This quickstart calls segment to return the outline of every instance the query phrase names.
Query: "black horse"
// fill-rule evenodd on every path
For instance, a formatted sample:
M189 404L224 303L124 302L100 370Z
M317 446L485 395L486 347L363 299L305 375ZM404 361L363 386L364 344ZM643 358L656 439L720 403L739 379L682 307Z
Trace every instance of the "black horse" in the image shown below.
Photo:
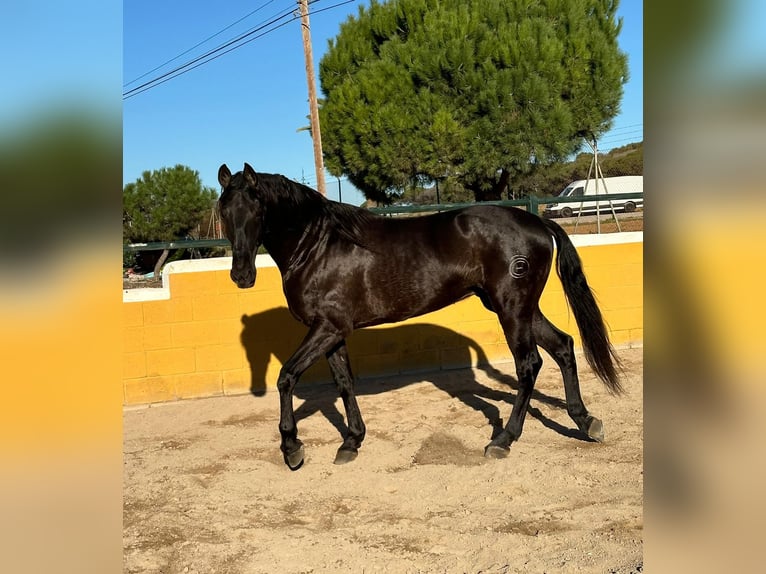
M224 230L234 252L230 277L239 288L252 288L256 279L255 254L262 243L279 267L290 312L310 330L279 374L281 448L286 464L295 471L304 463L304 446L298 438L292 399L294 388L303 372L325 355L346 410L348 432L335 458L337 465L355 460L366 431L356 399L345 339L357 328L395 322L437 310L473 294L478 296L486 307L497 314L515 361L519 389L507 426L485 447L485 457L507 457L512 442L520 437L525 416L542 361L537 345L548 351L562 371L568 413L580 429L595 441L603 441L603 423L589 414L581 398L572 338L548 322L539 309L539 300L553 263L553 238L558 246L557 271L579 328L588 364L611 391L620 392L617 360L600 312L585 278L577 252L564 230L553 222L516 208L478 205L420 217L394 219L377 216L365 210L330 201L312 189L279 175L257 173L245 162L244 170L233 175L224 163L217 176L223 189L218 205Z

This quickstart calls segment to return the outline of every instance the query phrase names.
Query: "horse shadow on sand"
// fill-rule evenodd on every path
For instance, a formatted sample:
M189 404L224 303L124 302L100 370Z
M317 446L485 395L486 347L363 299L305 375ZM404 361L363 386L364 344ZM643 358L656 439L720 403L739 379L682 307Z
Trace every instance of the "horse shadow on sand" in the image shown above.
M386 329L361 329L353 333L347 340L357 396L374 395L425 381L430 382L453 398L484 415L493 429L492 439L503 430L503 419L496 403L507 403L508 417L518 390L518 379L494 368L489 362L483 349L473 340L445 327L424 323L394 326ZM279 307L255 314L242 316L241 343L245 349L251 372L251 393L256 397L265 395L267 369L273 355L282 365L286 362L307 333L307 328L294 319L287 308ZM400 347L402 341L449 341L449 354L451 369L459 369L463 377L456 381L454 377L444 377L444 371L436 367L428 372L422 369L403 374L370 376L360 371L355 349L375 347L382 349ZM295 419L299 421L319 412L345 437L347 430L344 414L336 407L339 395L325 360L321 360L304 374L295 389L294 395L304 401L295 411ZM569 428L545 416L535 406L529 405L528 414L538 420L546 427L564 436L588 442L588 435L576 428ZM492 389L478 382L472 372L472 350L477 358L477 368L491 378L507 387L509 391ZM532 399L566 412L566 402L560 398L550 396L534 389Z

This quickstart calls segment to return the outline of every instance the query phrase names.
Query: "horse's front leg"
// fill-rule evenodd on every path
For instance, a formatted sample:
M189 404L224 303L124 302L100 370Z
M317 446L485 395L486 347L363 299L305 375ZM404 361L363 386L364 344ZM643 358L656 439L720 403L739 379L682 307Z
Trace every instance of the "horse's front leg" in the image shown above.
M339 331L326 321L318 321L312 325L308 333L298 348L283 366L280 372L277 385L280 396L280 421L279 426L281 437L281 448L285 462L291 470L297 470L304 464L304 448L302 443L297 437L297 427L293 407L293 395L294 389L301 375L313 364L339 343L343 338Z
M336 454L335 464L344 464L355 460L365 436L366 430L354 392L354 379L351 371L348 353L345 340L339 346L326 355L334 379L338 387L346 412L348 431L343 443Z

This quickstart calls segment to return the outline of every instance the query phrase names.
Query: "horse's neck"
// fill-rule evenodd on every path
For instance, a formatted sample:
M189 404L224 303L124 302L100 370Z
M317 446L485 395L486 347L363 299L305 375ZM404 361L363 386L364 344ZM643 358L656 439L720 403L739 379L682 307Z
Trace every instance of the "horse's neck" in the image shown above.
M283 273L301 257L301 252L311 248L315 244L317 232L317 218L296 216L301 210L291 210L283 206L276 206L269 211L267 218L267 229L263 239L264 246L277 264Z

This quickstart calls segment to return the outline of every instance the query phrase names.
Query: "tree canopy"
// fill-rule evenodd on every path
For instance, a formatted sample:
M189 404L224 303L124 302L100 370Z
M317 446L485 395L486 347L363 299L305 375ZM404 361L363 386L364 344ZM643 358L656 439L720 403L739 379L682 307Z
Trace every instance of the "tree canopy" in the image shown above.
M203 186L197 172L181 164L171 168L163 168L149 172L145 171L137 181L125 185L123 191L123 241L130 243L161 241L170 241L187 237L200 223L204 215L212 209L218 194L213 188ZM155 274L159 274L160 269L169 255L169 250L165 249L155 263Z
M168 241L183 238L199 224L204 214L211 209L217 197L216 190L203 186L197 172L185 166L177 165L172 168L162 168L151 172L145 171L140 179L123 187L123 234L125 239L131 242Z
M616 20L617 0L550 0L542 3L523 0L400 0L381 3L373 0L368 8L360 7L358 16L347 19L320 62L319 76L324 97L320 107L325 163L330 174L346 177L371 200L388 201L391 192L398 192L417 182L443 182L444 188L462 186L479 199L497 199L510 181L537 166L560 162L581 148L583 137L596 138L605 132L619 109L623 83L627 80L627 59L616 43L622 22Z

